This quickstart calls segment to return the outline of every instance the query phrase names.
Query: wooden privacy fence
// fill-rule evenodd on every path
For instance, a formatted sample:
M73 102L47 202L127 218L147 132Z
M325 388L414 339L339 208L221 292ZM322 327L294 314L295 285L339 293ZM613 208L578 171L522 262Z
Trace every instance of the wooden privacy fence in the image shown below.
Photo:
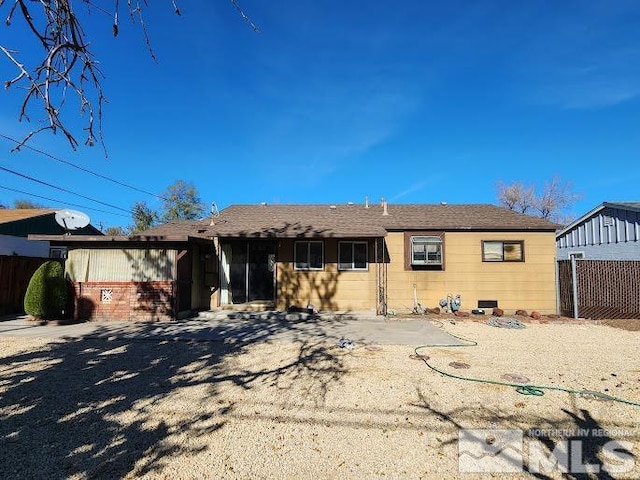
M558 262L560 307L562 315L574 317L574 294L573 289L574 281L577 288L578 317L596 319L615 318L631 318L640 319L640 261L588 260L576 259L575 264L576 268L574 280L570 260L563 260Z
M43 258L16 256L0 256L0 315L19 313L24 313L23 301L29 281L37 268L49 259Z

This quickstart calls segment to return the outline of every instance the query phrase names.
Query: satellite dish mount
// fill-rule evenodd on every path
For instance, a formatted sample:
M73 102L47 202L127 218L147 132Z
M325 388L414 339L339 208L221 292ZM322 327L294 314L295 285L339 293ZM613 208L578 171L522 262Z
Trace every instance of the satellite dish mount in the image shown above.
M55 219L58 224L64 228L67 235L71 235L71 230L77 230L86 227L90 222L90 218L84 213L68 209L64 209L55 212Z

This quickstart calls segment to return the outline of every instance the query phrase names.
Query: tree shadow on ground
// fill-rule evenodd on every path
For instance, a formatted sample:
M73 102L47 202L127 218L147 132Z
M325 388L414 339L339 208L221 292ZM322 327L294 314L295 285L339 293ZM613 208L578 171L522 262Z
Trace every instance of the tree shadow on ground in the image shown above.
M634 467L637 458L627 444L619 442L625 438L614 438L607 433L608 429L595 419L586 408L579 408L574 395L570 396L571 409L562 408L558 411L568 415L567 419L550 420L546 417L528 414L527 425L523 425L523 416L507 408L472 408L464 407L452 409L447 411L434 407L423 392L417 389L418 401L411 405L424 409L444 423L455 428L457 434L441 442L442 446L458 444L461 431L467 429L478 429L487 430L486 438L482 435L476 437L477 442L488 443L478 450L483 450L492 455L499 455L500 451L492 449L495 436L491 435L491 430L517 430L522 432L524 441L522 452L522 462L516 461L511 466L538 479L555 479L559 471L563 478L579 480L588 479L614 479L608 469ZM631 422L626 431L633 431L634 426ZM533 450L540 445L540 449Z
M169 324L138 324L132 329L98 328L90 338L51 342L39 350L30 349L0 359L1 390L0 409L2 420L0 431L3 447L0 451L1 474L13 478L115 478L161 471L167 456L195 454L208 447L187 446L181 439L206 436L223 427L235 407L220 400L221 383L229 382L247 389L274 382L283 375L302 376L313 385L311 393L321 404L328 387L346 373L342 360L325 346L323 329L319 324L311 337L307 331L296 337L297 325L289 322L261 322L252 328L250 321L210 326L208 334L219 341L200 341L195 332L190 341L172 341L176 326ZM225 364L257 342L271 342L274 335L288 331L299 344L297 358L274 367L259 364L250 370L230 373ZM177 392L185 388L206 389L206 404L171 406ZM160 329L160 336L149 338Z

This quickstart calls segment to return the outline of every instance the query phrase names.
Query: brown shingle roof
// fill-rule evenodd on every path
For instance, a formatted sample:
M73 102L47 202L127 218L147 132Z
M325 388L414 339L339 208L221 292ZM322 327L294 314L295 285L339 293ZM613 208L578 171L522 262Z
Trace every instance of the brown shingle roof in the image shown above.
M342 205L233 205L223 210L211 223L211 219L194 222L176 222L163 225L142 233L142 235L187 235L207 237L219 236L226 237L372 237L384 236L390 230L492 230L497 231L522 230L555 231L558 226L546 220L521 214L488 204L446 204L389 204L388 215L383 215L383 208L379 205L373 205L366 208L362 204Z
M45 215L55 212L55 210L51 209L0 209L0 224L12 222L34 217Z

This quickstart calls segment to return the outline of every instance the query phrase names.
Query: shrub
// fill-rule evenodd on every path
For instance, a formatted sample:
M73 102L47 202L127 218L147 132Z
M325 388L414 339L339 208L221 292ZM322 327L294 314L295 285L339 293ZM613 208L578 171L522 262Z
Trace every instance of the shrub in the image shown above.
M25 296L24 303L25 312L33 317L43 319L50 318L61 317L67 301L67 286L64 277L62 264L56 261L47 261L36 270L29 282Z

